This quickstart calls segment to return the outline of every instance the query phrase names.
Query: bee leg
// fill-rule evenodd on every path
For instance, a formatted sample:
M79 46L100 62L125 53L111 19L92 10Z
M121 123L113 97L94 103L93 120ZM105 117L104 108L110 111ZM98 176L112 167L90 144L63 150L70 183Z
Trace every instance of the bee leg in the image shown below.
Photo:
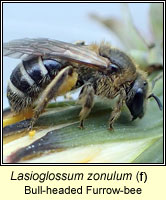
M84 127L84 120L89 114L94 104L94 90L91 84L89 83L87 84L85 84L81 90L77 103L77 104L81 104L82 106L82 110L81 110L79 115L80 117L80 124L79 128L83 129Z
M34 115L30 124L29 129L30 130L32 130L33 126L41 113L43 112L49 101L55 97L59 96L71 90L73 86L75 86L77 79L77 74L72 67L73 66L68 66L60 71L58 74L45 89L41 96L40 96L38 104L35 108L34 111Z
M120 92L118 100L111 114L109 121L109 129L112 130L113 130L113 125L116 119L120 116L121 110L126 98L126 93L124 89L123 88Z

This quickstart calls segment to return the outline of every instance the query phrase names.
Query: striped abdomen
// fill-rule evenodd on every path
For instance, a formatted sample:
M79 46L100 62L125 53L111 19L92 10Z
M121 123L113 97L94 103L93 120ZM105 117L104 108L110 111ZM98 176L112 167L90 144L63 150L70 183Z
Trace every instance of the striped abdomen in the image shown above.
M7 89L7 96L12 110L17 113L22 111L23 110L28 107L32 107L34 102L34 101L38 99L39 95L51 81L62 68L63 67L61 63L60 63L55 60L44 60L43 61L41 57L35 57L28 60L24 61L23 61L14 69L10 77L10 78Z

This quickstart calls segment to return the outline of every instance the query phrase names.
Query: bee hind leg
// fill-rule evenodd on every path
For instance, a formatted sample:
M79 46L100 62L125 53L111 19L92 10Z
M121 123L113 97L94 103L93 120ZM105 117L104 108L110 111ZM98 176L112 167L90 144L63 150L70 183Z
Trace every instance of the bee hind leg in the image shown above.
M81 90L77 103L77 104L81 104L82 106L82 108L79 114L80 118L80 124L79 128L83 129L84 127L84 121L85 119L89 114L94 104L94 90L91 84L89 83L87 84L85 84Z
M34 114L28 130L32 130L33 127L40 114L43 112L49 101L55 97L62 95L67 92L71 90L75 85L77 80L77 74L72 67L73 66L68 66L60 71L58 74L45 89L39 99L38 105L36 106L34 110Z
M124 89L123 88L120 92L120 94L115 106L111 114L109 121L109 130L113 130L113 125L117 118L120 116L121 110L126 98L126 93Z

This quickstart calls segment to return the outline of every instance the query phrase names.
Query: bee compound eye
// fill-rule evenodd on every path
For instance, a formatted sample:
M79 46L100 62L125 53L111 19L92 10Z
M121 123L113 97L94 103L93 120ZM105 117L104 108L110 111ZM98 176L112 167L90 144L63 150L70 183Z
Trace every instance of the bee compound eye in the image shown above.
M112 73L117 73L119 71L119 67L118 66L114 64L110 64L109 67L109 72Z

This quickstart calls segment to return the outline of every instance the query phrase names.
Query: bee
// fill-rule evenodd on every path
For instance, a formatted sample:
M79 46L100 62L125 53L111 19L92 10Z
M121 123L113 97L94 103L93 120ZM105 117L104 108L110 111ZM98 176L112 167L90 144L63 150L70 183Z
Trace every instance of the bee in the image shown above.
M120 50L112 47L106 43L86 45L82 42L73 44L45 38L31 39L28 38L24 39L16 40L3 44L3 55L8 57L19 58L22 60L12 72L7 89L7 95L11 109L16 114L25 113L32 108L33 114L29 129L32 130L33 126L40 115L44 110L50 100L64 94L69 91L77 88L82 87L78 98L78 102L82 107L79 115L80 117L80 128L84 128L84 120L89 114L94 104L94 96L106 97L111 100L118 97L115 105L109 119L109 129L113 130L113 125L119 116L123 105L126 104L131 114L133 120L144 116L147 99L153 97L161 110L162 106L160 100L153 94L149 94L148 89L148 84L146 75L139 69L131 58L127 54Z

